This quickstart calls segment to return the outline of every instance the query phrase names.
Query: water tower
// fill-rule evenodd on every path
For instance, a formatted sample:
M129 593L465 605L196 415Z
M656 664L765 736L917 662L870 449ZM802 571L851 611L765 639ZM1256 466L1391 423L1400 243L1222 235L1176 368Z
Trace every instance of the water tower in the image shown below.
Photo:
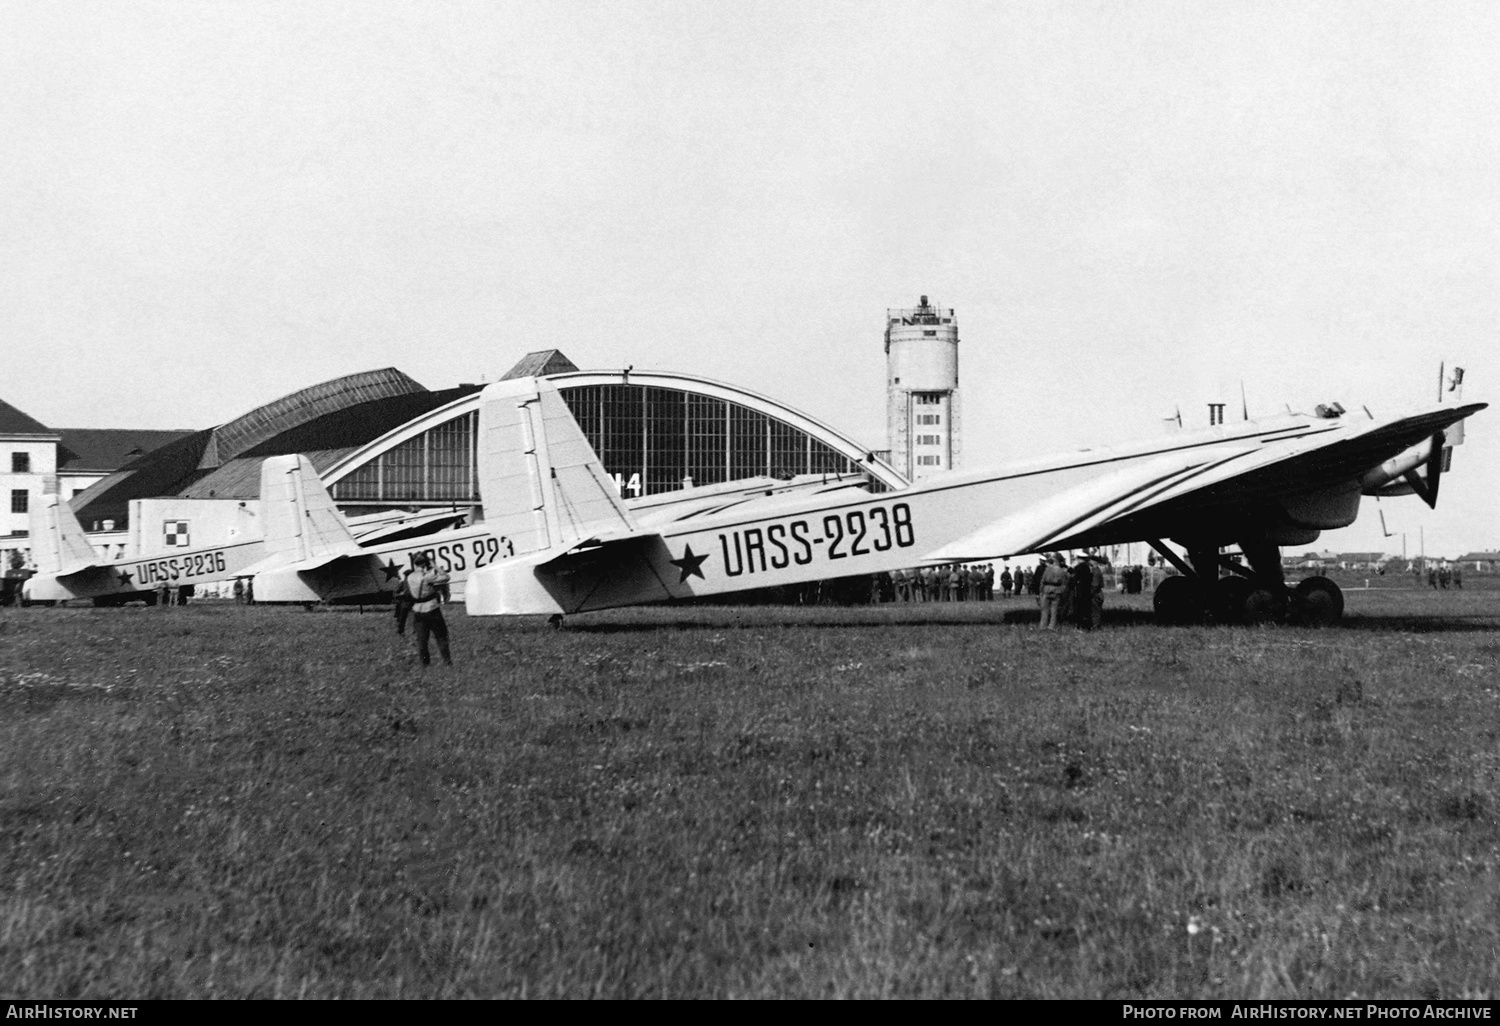
M961 450L958 384L958 330L953 310L930 304L927 296L922 296L918 307L903 309L888 309L885 335L888 387L888 436L892 465L913 482L957 468Z

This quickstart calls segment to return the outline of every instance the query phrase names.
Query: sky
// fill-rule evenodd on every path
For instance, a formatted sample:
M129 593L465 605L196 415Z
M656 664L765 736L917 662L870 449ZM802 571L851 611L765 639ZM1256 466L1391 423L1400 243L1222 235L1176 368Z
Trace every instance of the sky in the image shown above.
M885 447L883 318L924 295L957 311L966 467L1152 435L1179 409L1189 426L1206 424L1209 401L1261 415L1331 401L1384 413L1435 398L1439 361L1466 367L1465 399L1486 401L1500 381L1500 60L1500 6L1488 3L919 2L339 2L4 1L0 14L0 397L53 427L205 428L319 380L395 365L431 389L496 378L528 350L558 347L581 367L692 372L768 394L878 448ZM1356 526L1324 535L1317 548L1444 554L1500 547L1500 407L1474 417L1435 510L1406 497L1366 505Z

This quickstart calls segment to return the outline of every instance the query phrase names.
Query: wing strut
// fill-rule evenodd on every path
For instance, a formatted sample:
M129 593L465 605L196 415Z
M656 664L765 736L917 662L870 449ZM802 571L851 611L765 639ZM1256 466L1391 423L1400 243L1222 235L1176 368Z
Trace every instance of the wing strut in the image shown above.
M1197 578L1197 574L1190 565L1168 547L1160 539L1146 539L1147 543L1185 576L1191 579Z

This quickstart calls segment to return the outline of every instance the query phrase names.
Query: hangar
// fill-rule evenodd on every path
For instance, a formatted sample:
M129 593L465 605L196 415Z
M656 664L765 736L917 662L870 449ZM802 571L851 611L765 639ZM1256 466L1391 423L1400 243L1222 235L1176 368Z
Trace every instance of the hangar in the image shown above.
M395 508L477 506L476 457L479 383L431 392L394 367L357 373L302 389L219 426L190 434L124 465L73 498L73 509L87 529L128 522L130 500L161 497L250 501L258 498L260 461L269 455L307 454L343 511L353 515ZM554 381L611 475L627 498L753 477L864 473L876 490L904 486L905 479L872 451L816 419L752 391L686 374L627 370L580 370L558 350L530 353L503 377L544 376Z

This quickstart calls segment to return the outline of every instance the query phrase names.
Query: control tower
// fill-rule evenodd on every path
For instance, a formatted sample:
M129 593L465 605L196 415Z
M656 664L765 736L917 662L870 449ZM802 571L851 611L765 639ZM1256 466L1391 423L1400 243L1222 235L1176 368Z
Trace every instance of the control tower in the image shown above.
M958 330L953 310L932 305L924 295L916 308L888 309L885 336L888 385L888 438L892 465L913 482L956 468L960 457L960 429L958 383Z

